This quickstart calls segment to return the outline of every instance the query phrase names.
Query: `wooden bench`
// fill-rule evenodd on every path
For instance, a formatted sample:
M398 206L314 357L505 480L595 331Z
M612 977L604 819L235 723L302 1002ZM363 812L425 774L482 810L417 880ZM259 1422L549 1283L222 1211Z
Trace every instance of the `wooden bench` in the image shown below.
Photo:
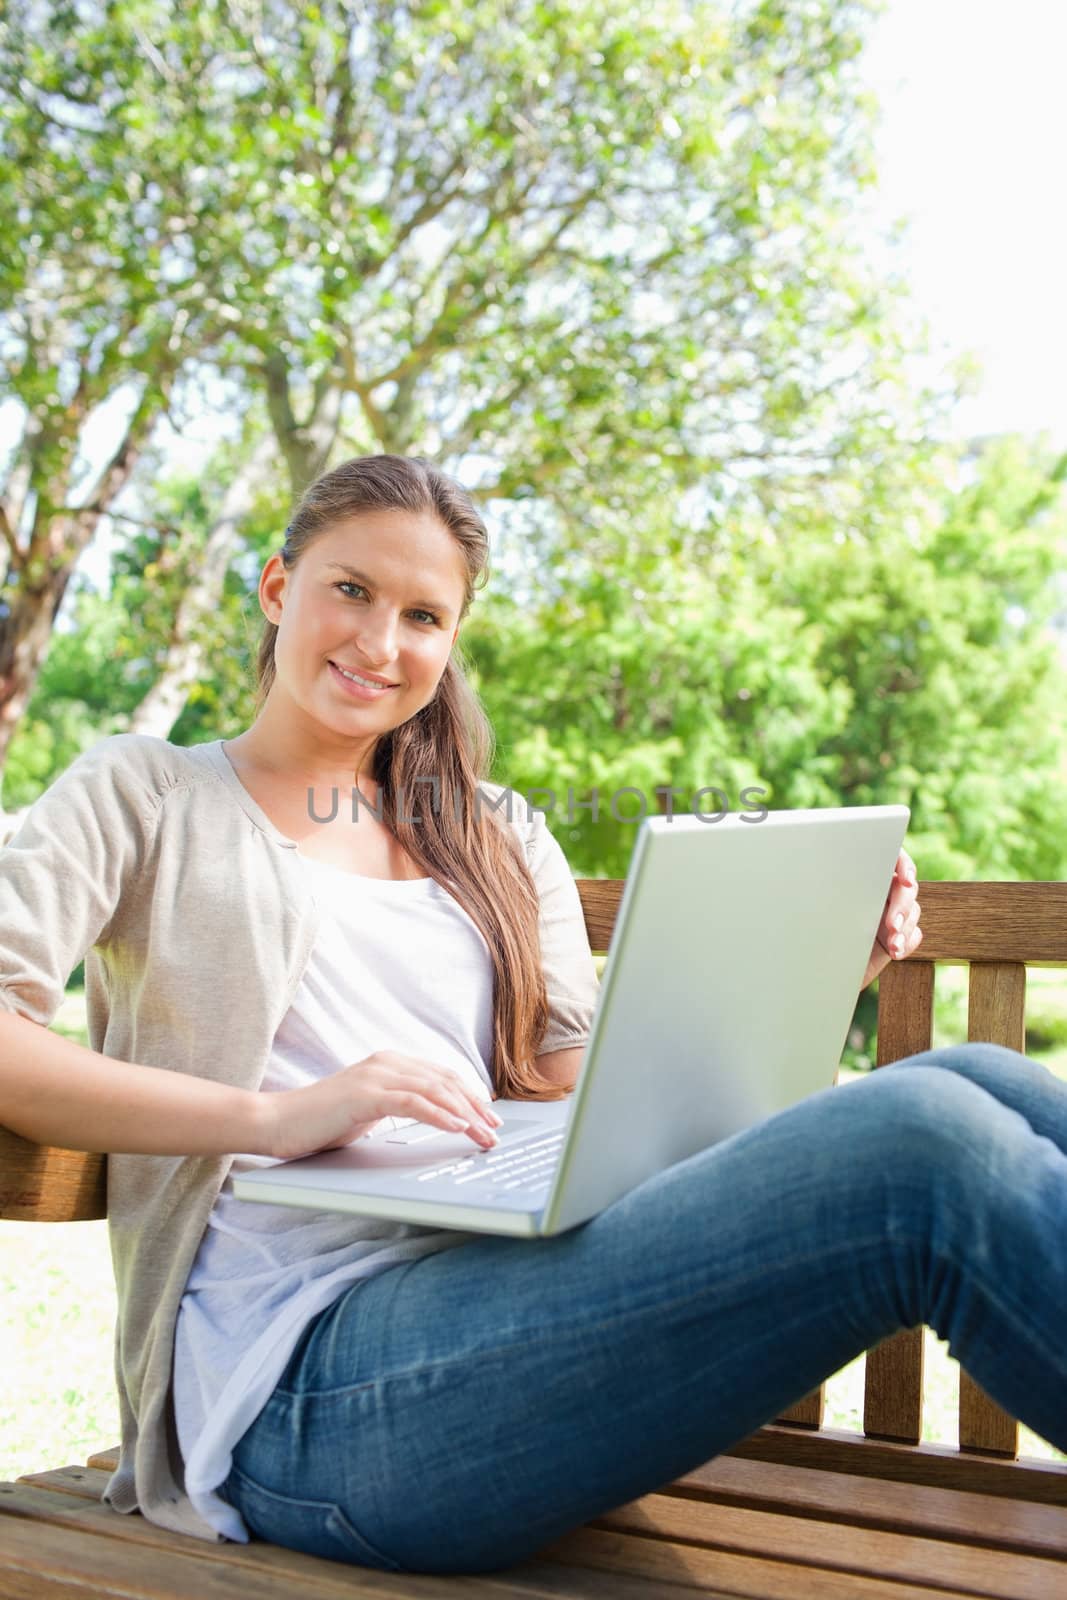
M118 1449L93 1454L86 1464L30 1474L0 1486L0 1595L21 1597L55 1595L206 1597L376 1595L489 1595L585 1596L632 1600L691 1592L781 1600L936 1600L965 1595L1051 1600L1067 1591L1067 1464L1018 1460L1018 1427L961 1372L958 1449L921 1443L922 1329L898 1333L867 1354L863 1436L824 1429L822 1388L737 1446L678 1480L569 1534L505 1574L458 1578L385 1574L303 1555L262 1542L213 1544L160 1530L138 1514L122 1517L100 1503ZM1023 1048L1025 965L1067 966L1067 883L931 883L919 886L925 936L918 955L886 969L879 985L878 1066L931 1046L934 964L969 963L969 1037ZM2 1215L15 1220L64 1221L105 1217L105 1157L37 1147L0 1129L0 1158L10 1199ZM592 950L606 950L623 887L619 881L578 881Z

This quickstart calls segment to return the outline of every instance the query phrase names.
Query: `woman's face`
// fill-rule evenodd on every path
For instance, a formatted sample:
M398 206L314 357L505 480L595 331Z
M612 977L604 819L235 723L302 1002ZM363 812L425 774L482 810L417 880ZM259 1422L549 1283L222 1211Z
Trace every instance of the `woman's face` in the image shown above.
M268 562L259 581L263 612L276 624L274 693L277 689L343 744L368 736L368 750L378 737L411 718L432 699L457 633L465 592L467 566L459 544L435 516L395 510L359 513L316 536L289 574L277 555ZM345 681L339 669L384 678L390 687L368 693Z

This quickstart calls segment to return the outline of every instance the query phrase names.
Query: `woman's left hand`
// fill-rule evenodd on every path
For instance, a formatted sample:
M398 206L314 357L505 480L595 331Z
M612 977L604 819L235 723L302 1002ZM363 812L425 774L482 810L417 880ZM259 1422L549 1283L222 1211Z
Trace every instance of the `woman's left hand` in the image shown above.
M866 988L892 960L901 959L914 952L922 942L923 934L918 925L920 909L916 896L918 884L916 869L909 855L901 849L897 862L881 920L861 987Z

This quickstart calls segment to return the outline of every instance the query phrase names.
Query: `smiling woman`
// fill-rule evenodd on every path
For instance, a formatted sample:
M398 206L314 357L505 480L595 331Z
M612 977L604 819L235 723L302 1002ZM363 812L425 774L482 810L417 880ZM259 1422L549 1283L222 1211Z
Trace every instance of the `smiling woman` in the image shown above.
M40 798L0 858L0 1123L39 1144L107 1152L109 1225L118 1297L118 1387L124 1449L104 1502L186 1535L247 1540L256 1519L221 1493L237 1444L266 1405L300 1337L327 1303L364 1279L472 1240L443 1227L253 1205L235 1197L234 1177L259 1164L351 1145L388 1116L460 1133L474 1155L496 1143L493 1098L560 1101L569 1093L599 989L576 884L545 819L487 780L493 735L458 655L458 630L487 571L488 533L467 492L426 460L383 455L347 461L308 487L258 582L263 621L254 722L234 738L188 747L133 733L102 740ZM91 1049L49 1031L71 970L85 958ZM354 813L328 807L333 786L370 801Z
M519 1098L559 1098L561 1084L535 1064L550 1017L540 958L539 899L513 832L477 800L478 784L487 776L493 735L454 651L461 623L488 572L487 531L465 491L426 461L384 455L348 461L310 486L291 519L283 548L268 559L259 578L259 599L266 621L258 662L257 716L251 728L225 745L226 756L257 802L307 854L366 878L427 878L444 888L479 929L494 976L492 1078L497 1094ZM328 826L313 820L333 809L312 804L312 797L336 788L347 795L353 785L371 804L350 814L342 807ZM569 916L584 930L576 892Z
M387 1570L472 1573L508 1567L578 1525L659 1488L745 1437L895 1330L930 1323L993 1401L1067 1447L1067 1272L1059 1242L1067 1225L1067 1095L1045 1070L1014 1051L974 1043L904 1058L842 1092L829 1088L636 1184L582 1225L532 1238L238 1199L235 1177L321 1149L360 1161L348 1148L386 1117L460 1135L464 1161L499 1176L491 1099L564 1100L581 1067L599 990L577 883L542 814L502 813L513 792L486 782L492 733L457 656L458 632L487 566L487 531L465 490L424 460L380 456L346 462L309 487L258 583L263 616L256 721L236 738L188 748L133 733L101 740L40 798L0 858L0 1123L38 1144L107 1151L107 1214L118 1301L117 1362L122 1451L104 1503L200 1540L261 1538L332 1559ZM84 956L92 1050L50 1032L69 973ZM892 885L883 920L889 945L918 933L913 870ZM372 805L355 820L307 805L324 787L357 785ZM647 1062L649 1093L670 1077L655 1057ZM682 1040L717 1069L710 1039Z

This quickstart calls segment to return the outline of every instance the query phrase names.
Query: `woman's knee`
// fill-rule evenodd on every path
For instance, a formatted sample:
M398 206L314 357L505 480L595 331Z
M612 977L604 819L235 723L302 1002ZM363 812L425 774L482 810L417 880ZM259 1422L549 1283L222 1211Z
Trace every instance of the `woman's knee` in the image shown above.
M947 1069L949 1061L929 1062L910 1057L906 1071L897 1070L903 1062L875 1070L852 1106L857 1127L857 1152L884 1170L887 1165L907 1181L932 1172L942 1173L957 1168L964 1172L973 1162L976 1150L988 1136L993 1106L985 1092L965 1074ZM856 1093L851 1086L844 1093Z
M946 1076L966 1079L1006 1106L1023 1110L1024 1114L1048 1102L1049 1091L1055 1086L1059 1093L1058 1081L1047 1067L1008 1047L987 1042L965 1042L920 1053L890 1064L877 1070L903 1076L917 1068L941 1070Z

